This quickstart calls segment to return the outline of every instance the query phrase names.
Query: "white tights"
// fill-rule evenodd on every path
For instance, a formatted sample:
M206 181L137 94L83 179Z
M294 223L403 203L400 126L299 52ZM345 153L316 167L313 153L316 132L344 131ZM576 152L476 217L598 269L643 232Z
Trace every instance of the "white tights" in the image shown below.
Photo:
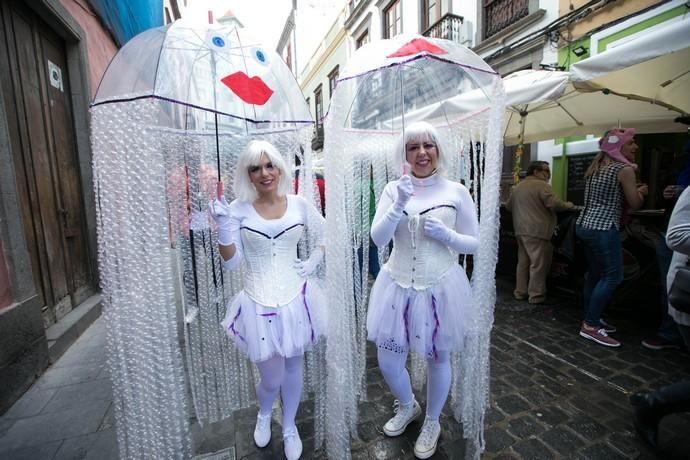
M303 355L287 358L278 356L256 363L260 374L260 381L256 388L257 397L259 401L261 415L271 414L273 403L280 389L283 411L283 431L295 426L295 418L301 397L303 382Z
M437 359L427 359L427 404L426 417L432 420L438 419L448 396L451 383L450 352L446 351L437 352ZM404 406L411 404L414 398L409 374L405 366L408 353L396 353L378 348L378 361L380 370L392 393L400 402Z

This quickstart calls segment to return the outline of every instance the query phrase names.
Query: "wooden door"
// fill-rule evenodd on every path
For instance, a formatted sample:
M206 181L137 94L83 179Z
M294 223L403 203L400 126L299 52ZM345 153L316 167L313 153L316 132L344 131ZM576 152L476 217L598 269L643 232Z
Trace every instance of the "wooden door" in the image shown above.
M46 324L52 324L91 294L91 271L89 264L78 160L74 136L74 129L64 41L56 34L36 15L17 0L0 0L0 52L0 76L14 162L20 205L26 238L31 256L35 282L44 300Z

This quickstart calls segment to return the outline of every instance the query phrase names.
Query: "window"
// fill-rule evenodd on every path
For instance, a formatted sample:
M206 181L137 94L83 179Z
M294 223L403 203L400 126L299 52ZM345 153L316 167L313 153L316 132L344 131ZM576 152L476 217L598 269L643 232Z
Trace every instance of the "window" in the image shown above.
M397 0L390 3L388 7L384 11L384 38L392 38L402 32L402 0Z
M335 89L336 84L339 74L339 66L336 65L334 69L330 72L328 76L329 80L329 98L332 98L333 93Z
M292 67L291 63L292 59L291 52L291 43L287 45L286 52L285 61L289 69L293 70Z
M322 122L323 110L322 88L320 84L314 92L315 104L315 117L316 127L320 129Z
M356 49L360 48L361 47L369 42L369 35L368 30L366 30L357 38L356 43Z
M422 29L425 31L441 19L445 14L450 12L450 0L423 0L422 5Z

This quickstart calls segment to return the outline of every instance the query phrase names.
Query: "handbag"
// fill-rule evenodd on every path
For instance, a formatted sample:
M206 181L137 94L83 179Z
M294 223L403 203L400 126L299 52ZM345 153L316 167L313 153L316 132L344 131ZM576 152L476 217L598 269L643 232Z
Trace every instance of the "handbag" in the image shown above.
M673 308L684 313L690 313L690 268L688 265L679 267L677 271L668 294L668 301Z

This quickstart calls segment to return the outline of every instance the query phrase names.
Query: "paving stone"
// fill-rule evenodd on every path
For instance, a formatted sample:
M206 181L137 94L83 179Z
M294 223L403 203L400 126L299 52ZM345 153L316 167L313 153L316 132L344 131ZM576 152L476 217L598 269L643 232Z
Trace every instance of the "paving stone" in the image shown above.
M0 441L0 451L16 449L32 445L38 440L45 442L60 440L95 432L100 426L111 401L94 401L85 406L64 410L58 413L51 413L17 420Z
M639 438L637 438L636 434L629 432L614 432L608 437L608 441L615 449L623 454L627 458L636 458L640 456L641 452L637 446L639 442Z
M88 381L96 380L106 366L104 362L91 362L89 363L78 363L69 366L51 367L42 377L40 382L37 386L43 389L61 387Z
M535 386L530 387L520 391L520 395L530 403L534 406L541 406L550 402L557 398L557 397L548 391L541 387Z
M538 434L544 431L544 427L531 415L524 415L509 421L507 429L510 434L519 439L525 439Z
M524 376L514 372L504 377L507 382L515 388L521 390L521 392L532 384L532 380L528 376Z
M464 459L465 455L466 441L462 439L458 439L443 445L439 448L441 454L445 455L445 458L456 460ZM431 458L436 458L435 456Z
M599 360L599 364L604 367L614 370L618 370L618 371L626 369L630 366L630 364L617 359L614 357L609 357L600 361Z
M352 460L370 460L368 449L368 447L365 447L358 450L357 451L353 450L351 456Z
M18 449L4 450L0 446L0 458L11 460L27 460L48 459L52 459L62 443L62 440L40 443Z
M523 459L536 460L546 460L555 459L556 455L548 449L548 447L538 439L534 438L522 440L512 446L512 449L520 455Z
M588 441L593 441L598 438L605 436L609 432L606 428L592 418L587 416L579 416L565 423L567 426L576 433Z
M48 403L55 395L58 390L50 389L44 389L34 386L28 391L4 414L3 418L14 419L23 418L38 415Z
M618 374L610 378L609 381L613 383L627 391L633 391L643 386L644 382L641 380L629 375L622 374Z
M504 412L510 415L525 411L530 409L530 404L518 395L508 395L500 398L496 399L496 405Z
M541 407L532 412L536 417L537 420L549 426L555 426L561 423L568 418L568 414L560 408L552 406L548 406L544 407Z
M496 427L485 429L484 435L486 446L486 452L498 452L515 443L515 439L505 431Z
M66 409L87 405L93 402L100 401L110 402L112 399L112 388L110 380L93 380L85 382L59 387L50 401L41 412L45 414L59 412Z
M541 440L551 448L563 455L568 455L570 454L580 447L584 445L584 441L564 426L557 426L557 427L550 429L540 436Z
M590 364L584 367L584 370L600 378L606 378L612 375L615 371L610 368L602 366L598 364L594 363L590 363Z
M585 448L577 453L576 458L584 460L623 460L627 458L609 446L603 443L598 443Z
M405 455L410 455L413 451L413 446L406 437L398 436L400 437L391 438L383 437L369 446L369 456L374 459L381 459L381 460L405 458Z
M515 391L515 388L501 380L495 379L497 380L492 380L491 385L491 392L494 398L499 398L506 395L510 394Z
M98 433L91 433L86 435L67 439L64 441L52 459L53 460L62 460L85 459L99 435Z
M487 411L485 415L485 426L490 426L496 424L505 418L505 415L498 409L492 405Z

